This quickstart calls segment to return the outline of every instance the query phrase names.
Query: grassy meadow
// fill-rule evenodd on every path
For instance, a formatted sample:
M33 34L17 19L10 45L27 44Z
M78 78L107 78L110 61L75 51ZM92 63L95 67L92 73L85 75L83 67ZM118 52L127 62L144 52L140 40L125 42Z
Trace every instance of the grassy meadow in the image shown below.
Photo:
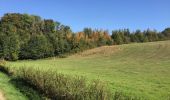
M144 99L155 100L163 100L170 99L170 41L160 41L162 42L139 43L127 44L115 46L105 46L89 50L70 56L66 58L52 58L37 60L25 60L13 62L7 62L6 66L7 66L12 70L16 70L21 67L30 68L38 68L41 70L51 70L69 75L78 75L87 77L89 80L94 79L99 79L104 82L108 84L111 91L120 91L124 92L128 95L132 95L140 97Z

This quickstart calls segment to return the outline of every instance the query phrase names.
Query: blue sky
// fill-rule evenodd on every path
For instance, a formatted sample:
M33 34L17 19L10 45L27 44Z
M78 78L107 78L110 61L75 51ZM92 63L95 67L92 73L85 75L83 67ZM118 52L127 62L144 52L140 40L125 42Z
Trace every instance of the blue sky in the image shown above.
M148 28L153 29L157 29L158 31L162 31L165 27L170 27L170 0L0 0L0 16L3 16L4 13L10 13L14 12L19 13L25 13L37 15L41 16L42 18L53 19L71 27L74 32L80 31L85 27L92 27L94 30L95 28L102 29L107 29L111 31L111 30L123 28L128 28L133 31L133 30L140 29L146 29Z

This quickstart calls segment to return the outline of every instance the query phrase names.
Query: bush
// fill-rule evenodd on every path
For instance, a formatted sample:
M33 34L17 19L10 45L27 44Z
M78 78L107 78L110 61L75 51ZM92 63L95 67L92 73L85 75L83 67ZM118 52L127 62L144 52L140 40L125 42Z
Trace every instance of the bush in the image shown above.
M111 92L107 89L103 83L97 80L95 80L91 82L87 82L87 81L84 77L74 76L76 77L66 75L52 71L53 70L41 71L39 69L23 68L21 70L20 68L20 73L17 74L17 78L31 85L40 92L44 94L49 98L57 100L110 100L112 96L111 97Z
M9 75L12 75L11 83L15 85L23 93L29 98L32 100L49 100L47 99L54 100L143 100L146 98L142 98L135 96L123 93L118 91L113 94L112 93L103 82L102 82L98 80L87 81L85 77L75 76L70 76L55 72L56 71L50 70L46 70L46 71L38 69L32 68L25 68L23 67L16 70L17 69L13 70L11 68L3 66L0 66L0 70L4 72Z

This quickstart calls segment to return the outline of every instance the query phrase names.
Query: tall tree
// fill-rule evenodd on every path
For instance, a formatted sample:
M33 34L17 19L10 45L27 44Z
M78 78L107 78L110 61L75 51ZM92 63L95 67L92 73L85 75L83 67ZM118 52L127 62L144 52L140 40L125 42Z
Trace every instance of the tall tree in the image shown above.
M170 39L170 28L166 28L163 32L162 30L162 33L165 37L166 39Z
M91 35L93 32L91 28L84 28L84 30L83 31L86 36L91 37Z
M0 50L1 54L1 57L7 60L17 60L18 58L19 51L20 47L20 44L18 36L16 33L16 28L14 26L7 24L3 24L2 27L3 30L2 31L0 34L1 43L0 44L2 46L1 48L1 52Z
M145 37L144 32L143 34L140 30L136 30L135 34L136 42L147 42L147 38Z
M153 31L149 29L147 29L147 32L146 30L145 34L147 37L149 42L156 41L158 40L157 32L155 30Z
M115 44L123 44L123 39L121 34L123 34L119 31L112 31L112 36L111 36Z
M43 35L36 35L32 36L30 40L29 39L28 43L25 48L22 52L24 52L25 55L23 56L26 57L28 59L37 59L42 58L49 57L54 55L54 49L53 49L51 44L48 42L47 38Z

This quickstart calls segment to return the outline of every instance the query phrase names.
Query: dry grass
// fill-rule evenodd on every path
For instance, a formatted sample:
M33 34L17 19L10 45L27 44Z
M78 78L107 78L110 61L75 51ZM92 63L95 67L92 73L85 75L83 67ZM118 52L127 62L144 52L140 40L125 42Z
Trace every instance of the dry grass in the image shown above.
M69 57L89 57L104 56L109 56L120 50L121 49L117 46L103 46L101 47L96 48L88 50L87 50L83 52L81 52L72 56Z

